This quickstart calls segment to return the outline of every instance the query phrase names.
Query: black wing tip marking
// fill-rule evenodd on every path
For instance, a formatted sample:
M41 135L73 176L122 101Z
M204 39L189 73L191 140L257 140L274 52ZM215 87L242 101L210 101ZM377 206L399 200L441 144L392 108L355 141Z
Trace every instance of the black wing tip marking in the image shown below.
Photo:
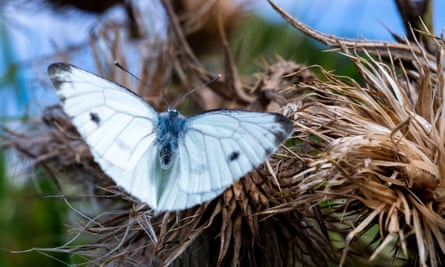
M274 151L274 150L269 148L265 148L265 152L266 156L267 156L271 155Z
M291 120L290 120L286 117L282 115L277 113L272 113L275 114L275 122L276 122L282 125L286 131L290 133L291 132L293 128L293 124Z
M70 72L72 71L72 65L71 65L67 63L57 62L59 63L54 63L48 66L48 67L47 71L49 76L55 75L56 74L61 71Z
M286 140L292 134L293 128L293 122L286 117L282 115L277 113L273 113L275 116L275 122L281 125L283 129L277 130L279 131L274 132L274 134L276 138L276 143L279 144Z
M71 73L72 71L72 65L65 63L53 63L48 67L47 71L48 75L52 82L54 87L56 88L56 90L60 88L62 84L66 82L67 81L63 80L59 74L62 72L67 72Z

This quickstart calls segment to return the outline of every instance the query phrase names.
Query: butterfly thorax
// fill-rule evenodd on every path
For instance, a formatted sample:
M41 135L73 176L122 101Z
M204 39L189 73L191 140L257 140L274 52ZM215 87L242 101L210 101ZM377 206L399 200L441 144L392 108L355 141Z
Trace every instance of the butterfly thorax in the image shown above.
M174 156L175 157L178 146L178 141L183 138L186 120L187 119L174 109L170 109L165 112L159 114L158 122L158 126L156 140L159 149L159 153L160 165L162 169L169 169L172 164Z

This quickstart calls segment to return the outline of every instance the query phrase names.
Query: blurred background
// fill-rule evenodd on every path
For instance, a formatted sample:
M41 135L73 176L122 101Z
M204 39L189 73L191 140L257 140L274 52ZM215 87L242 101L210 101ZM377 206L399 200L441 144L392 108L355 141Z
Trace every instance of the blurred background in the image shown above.
M58 103L46 75L46 67L55 61L66 61L90 71L96 71L97 65L95 59L98 50L107 51L107 42L93 42L94 36L99 36L104 25L116 24L123 30L119 38L123 38L128 49L124 55L129 71L137 74L140 70L137 53L131 53L139 46L149 44L154 39L158 41L165 39L168 26L165 11L158 1L96 1L93 7L86 1L12 1L2 0L0 4L0 125L19 132L34 131L28 122L39 121L43 107ZM56 196L60 193L52 180L46 177L42 170L32 170L32 164L12 153L1 151L0 158L0 266L60 266L61 262L72 263L78 261L65 254L57 255L57 259L41 250L34 252L32 248L52 248L60 246L68 240L67 231L67 213L70 209L64 201ZM267 1L233 1L225 1L220 11L229 13L236 18L231 29L233 33L230 42L240 72L252 75L261 66L261 62L270 60L278 56L308 65L316 64L340 74L349 75L352 68L346 58L323 51L327 47L306 38L288 25L272 8ZM404 37L404 28L394 1L378 0L351 1L345 0L329 1L321 0L303 1L277 1L277 4L303 22L321 32L349 38L393 41L392 32ZM218 46L209 53L210 42L200 48L208 68L212 69L223 52ZM445 16L433 13L433 23L436 34L440 34L445 24ZM445 1L433 1L435 13L445 10ZM113 55L101 52L107 59L104 64L112 69ZM182 0L184 6L195 4L200 1ZM219 34L214 27L209 33ZM26 253L14 253L25 250L31 251ZM134 9L140 14L135 18ZM139 32L142 26L144 33Z

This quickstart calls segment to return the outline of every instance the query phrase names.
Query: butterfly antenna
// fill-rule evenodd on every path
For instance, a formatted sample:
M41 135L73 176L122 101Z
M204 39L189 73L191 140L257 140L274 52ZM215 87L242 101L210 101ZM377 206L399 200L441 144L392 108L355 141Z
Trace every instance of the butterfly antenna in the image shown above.
M176 108L177 104L179 104L184 98L193 93L197 90L207 86L207 85L216 81L220 79L221 79L222 75L220 74L217 75L217 76L206 82L205 83L198 86L190 90L179 98L180 99L177 99L173 106L173 108Z
M147 84L146 84L139 79L139 77L138 77L134 74L128 70L117 61L114 61L114 65L131 76L135 79L141 83L142 83L150 89L151 89L151 86Z
M134 78L145 86L150 90L152 90L152 87L148 84L140 80L140 78L134 74L129 71L117 61L114 61L114 65L128 74ZM161 95L162 93L163 92L158 93L160 94L159 96L164 102L166 106L170 106L169 105L166 99Z

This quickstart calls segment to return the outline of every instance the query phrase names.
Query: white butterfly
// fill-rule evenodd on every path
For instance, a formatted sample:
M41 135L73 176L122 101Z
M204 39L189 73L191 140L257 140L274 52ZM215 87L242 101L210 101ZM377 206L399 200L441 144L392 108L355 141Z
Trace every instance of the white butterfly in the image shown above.
M56 63L48 66L48 74L55 88L65 112L71 117L73 123L90 148L95 160L104 172L129 193L147 204L157 212L185 209L215 198L233 183L260 164L272 153L277 150L282 142L288 138L294 126L288 118L276 113L264 113L235 110L211 110L186 119L173 108L159 114L139 96L126 88L69 64Z

